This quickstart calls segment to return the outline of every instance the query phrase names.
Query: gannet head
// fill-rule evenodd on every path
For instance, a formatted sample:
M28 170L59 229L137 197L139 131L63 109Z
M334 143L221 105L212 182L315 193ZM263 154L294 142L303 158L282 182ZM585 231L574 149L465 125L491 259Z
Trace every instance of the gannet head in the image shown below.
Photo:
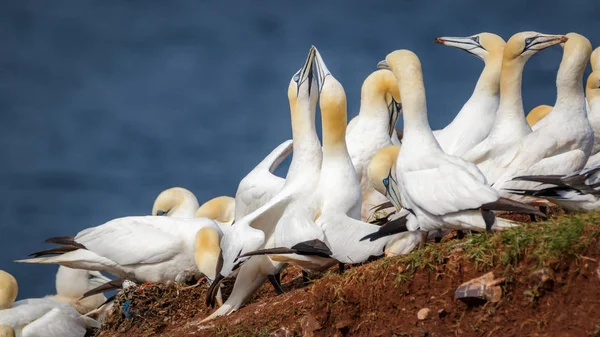
M177 216L189 210L196 210L200 207L198 201L195 195L190 191L184 188L178 187L173 187L161 192L156 199L153 206L152 215L159 216Z
M504 50L504 60L522 59L524 61L528 59L539 51L554 45L566 42L569 39L563 35L552 35L539 33L537 32L530 31L526 32L515 33L508 41Z
M436 43L461 49L481 59L485 62L491 55L502 55L506 42L499 36L495 34L483 32L481 33L466 37L439 37L434 40Z
M197 233L195 239L195 256L194 254L195 263L199 271L208 279L212 282L215 280L217 274L221 268L223 260L222 259L220 244L221 236L218 230L213 227L208 226L200 229Z
M206 202L202 205L198 209L195 214L195 217L207 217L213 220L217 221L221 223L230 223L233 221L235 212L235 199L231 197L227 196L221 196L212 199Z
M592 102L600 99L600 69L592 72L589 76L587 80L586 87L586 97L591 106Z
M372 158L368 167L368 177L370 182L378 192L386 196L399 210L401 206L397 201L397 195L392 194L395 192L392 185L395 183L395 164L401 147L398 145L392 145L380 149Z
M600 47L597 47L592 53L590 59L591 66L593 71L600 70Z
M243 263L250 258L246 257L241 258L240 256L246 253L259 249L265 241L265 236L263 231L252 228L243 218L239 222L235 222L232 226L228 227L223 231L223 235L220 242L221 256L216 268L216 275L207 293L206 301L208 306L214 306L219 284L224 278L229 276ZM198 259L195 264L199 264ZM209 269L210 265L205 268Z
M12 327L5 325L0 325L0 337L15 337L14 329Z
M317 49L313 47L316 53L316 64L320 96L320 102L319 102L323 124L323 139L324 145L328 143L331 145L336 144L345 144L345 138L347 119L347 106L346 95L343 87L339 81L331 74Z
M402 111L402 107L400 95L396 79L392 72L386 69L381 69L370 74L365 80L361 88L361 107L370 105L375 106L386 103L389 116L389 120L388 131L391 136L395 129L395 126Z
M527 115L526 120L530 127L532 127L552 111L553 107L548 105L539 105L531 110Z
M0 310L10 308L13 304L17 296L18 292L18 285L16 279L12 275L7 272L0 270Z
M314 74L314 67L315 51L314 47L310 47L309 53L305 62L301 69L297 72L293 76L288 87L288 97L290 105L291 114L293 115L302 111L310 111L314 112L316 109L316 104L318 96L316 80Z

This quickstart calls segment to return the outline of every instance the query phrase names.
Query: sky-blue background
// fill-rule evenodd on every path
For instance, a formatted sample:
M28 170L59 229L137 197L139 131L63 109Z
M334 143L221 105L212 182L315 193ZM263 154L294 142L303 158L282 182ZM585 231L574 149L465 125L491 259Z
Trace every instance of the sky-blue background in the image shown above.
M73 234L84 228L98 225L115 217L149 214L156 195L163 189L177 185L192 189L201 202L218 195L234 195L239 180L274 147L290 136L287 84L304 61L311 43L318 47L332 72L346 88L350 118L358 112L360 86L379 60L394 49L409 48L419 55L423 65L431 126L439 129L449 122L469 96L484 63L466 53L432 43L436 36L465 36L484 31L494 32L507 39L515 32L526 30L564 34L573 31L586 35L595 47L600 44L600 3L596 0L545 1L434 1L430 0L350 1L78 1L0 1L0 268L11 272L21 284L19 298L34 297L54 293L54 266L21 265L10 262L45 247L41 241L50 236ZM561 47L553 47L533 57L526 66L524 77L524 101L526 110L542 103L553 104L555 96L554 80L562 53Z

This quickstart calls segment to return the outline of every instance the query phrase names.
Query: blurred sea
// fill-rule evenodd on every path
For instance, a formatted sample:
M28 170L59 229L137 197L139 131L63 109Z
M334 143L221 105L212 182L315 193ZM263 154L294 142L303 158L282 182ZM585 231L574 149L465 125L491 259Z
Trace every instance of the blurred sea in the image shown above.
M0 268L11 272L20 282L19 298L36 297L54 293L54 266L24 265L11 262L44 247L44 238L75 233L86 227L99 225L115 217L150 214L154 198L162 190L175 185L190 188L202 202L217 195L234 195L239 180L274 147L291 136L287 88L290 78L300 68L312 43L318 47L333 74L346 88L350 118L358 112L361 82L391 50L405 48L415 51L422 60L428 97L429 117L433 128L441 128L450 121L470 95L484 63L459 50L432 43L437 36L465 36L484 31L494 32L507 39L517 31L534 30L546 33L567 33L573 30L587 36L595 46L600 45L600 6L597 0L548 1L434 1L430 0L350 1L90 1L54 1L32 0L0 2L0 145ZM562 55L561 47L553 47L533 57L526 66L523 85L526 111L537 104L554 104L556 71Z

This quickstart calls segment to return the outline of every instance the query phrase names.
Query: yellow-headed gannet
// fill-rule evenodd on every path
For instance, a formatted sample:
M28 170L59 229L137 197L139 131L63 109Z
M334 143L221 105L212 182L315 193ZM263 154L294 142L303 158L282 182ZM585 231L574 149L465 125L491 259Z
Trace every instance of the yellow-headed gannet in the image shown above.
M461 156L487 137L493 125L500 98L500 77L504 48L506 44L502 38L494 34L488 33L481 33L468 37L442 37L435 39L435 43L462 49L486 62L484 68L478 80L475 88L471 96L450 124L443 129L434 131L435 136L444 152L452 155Z
M233 223L235 214L236 203L234 198L227 196L219 196L208 201L203 204L199 207L195 213L195 217L199 218L206 217L210 219L215 221L222 229L229 226Z
M165 216L185 218L192 218L199 207L198 201L195 195L190 191L184 188L178 187L173 187L161 192L156 199L153 206L152 215L157 216Z
M488 183L493 183L504 170L498 168L505 168L514 156L514 147L519 141L532 131L525 119L522 101L521 89L523 69L527 60L541 50L566 41L567 37L560 35L550 35L533 32L521 32L512 36L507 43L504 50L500 80L500 102L494 123L488 136L480 143L464 154L462 158L475 164L486 176Z
M530 111L527 115L526 120L528 124L532 129L533 130L535 130L535 125L552 111L553 107L548 105L539 105L530 110Z
M590 123L594 131L594 145L590 156L586 164L585 168L596 166L600 164L600 69L593 71L589 76L586 85L586 98L590 108L587 111L587 115Z

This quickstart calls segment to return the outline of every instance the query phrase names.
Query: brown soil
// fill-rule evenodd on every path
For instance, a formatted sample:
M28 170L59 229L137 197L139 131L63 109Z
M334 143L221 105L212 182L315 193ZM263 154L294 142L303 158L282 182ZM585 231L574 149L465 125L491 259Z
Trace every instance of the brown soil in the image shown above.
M553 287L543 287L530 276L538 267L539 261L533 258L526 258L512 267L486 267L458 249L443 255L440 263L432 269L419 269L409 277L405 277L408 266L398 258L388 258L353 268L341 275L332 271L308 286L303 287L297 268L288 268L282 278L289 292L277 297L269 284L265 284L247 305L231 315L203 324L198 323L211 312L204 306L205 285L184 291L174 286L157 286L135 291L135 296L119 295L119 301L129 297L131 318L124 318L119 309L112 313L99 336L302 336L557 336L600 336L600 249L598 236L594 236L589 243L578 251L551 262L548 266L555 278ZM507 277L502 285L503 296L499 302L470 307L455 298L454 292L459 285L492 270L497 278ZM429 317L424 320L417 319L417 312L424 308L430 309Z

